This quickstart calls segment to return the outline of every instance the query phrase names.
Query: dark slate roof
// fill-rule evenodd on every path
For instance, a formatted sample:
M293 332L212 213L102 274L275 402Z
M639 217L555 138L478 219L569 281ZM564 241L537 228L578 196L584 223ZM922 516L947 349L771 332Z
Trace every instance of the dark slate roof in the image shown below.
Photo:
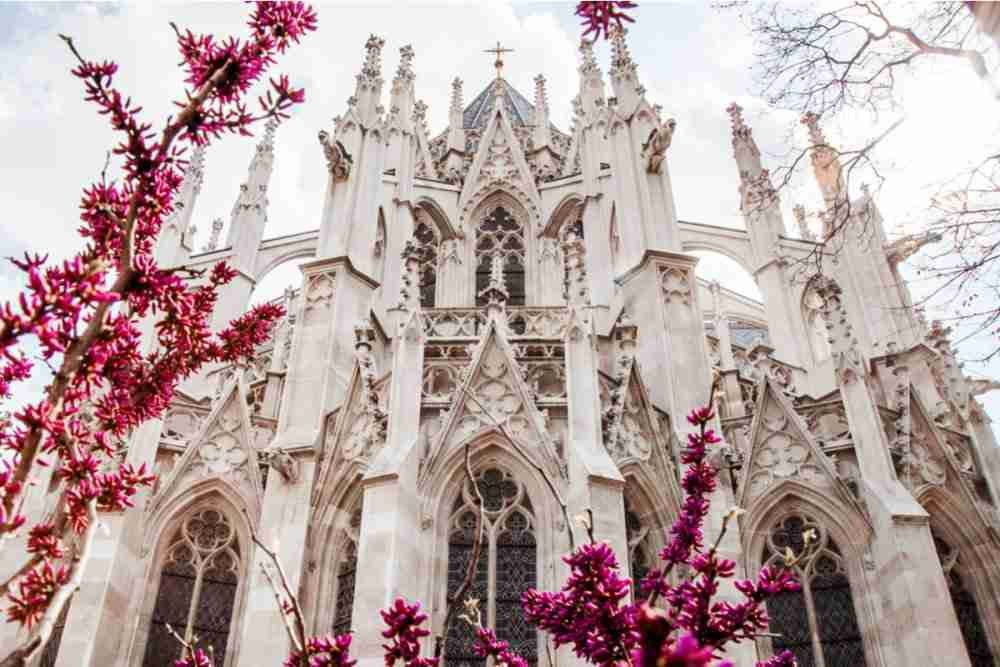
M485 130L490 119L495 99L493 93L494 81L490 81L486 87L465 109L463 113L463 128L468 129L476 129ZM501 79L503 90L503 101L504 107L513 126L526 126L530 124L534 110L533 105L504 79Z

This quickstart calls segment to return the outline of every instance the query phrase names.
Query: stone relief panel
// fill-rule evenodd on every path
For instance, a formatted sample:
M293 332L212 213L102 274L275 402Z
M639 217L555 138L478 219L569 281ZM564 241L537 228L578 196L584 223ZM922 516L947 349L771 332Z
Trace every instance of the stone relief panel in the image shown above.
M663 293L664 299L668 302L675 300L679 301L685 305L689 305L691 296L691 276L690 272L674 267L660 267L660 285Z
M765 402L760 421L760 427L750 460L746 492L752 501L771 486L787 478L822 487L830 486L831 482L812 448L790 421L790 417L774 399Z

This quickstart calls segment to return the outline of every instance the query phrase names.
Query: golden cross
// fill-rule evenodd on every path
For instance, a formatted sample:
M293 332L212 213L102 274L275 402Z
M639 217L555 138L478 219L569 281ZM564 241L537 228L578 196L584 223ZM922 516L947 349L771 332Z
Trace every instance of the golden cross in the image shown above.
M484 52L495 54L496 58L494 65L497 71L497 79L501 78L501 73L503 65L501 54L506 53L513 52L513 49L506 48L502 47L500 42L497 41L496 47L491 49L484 50Z

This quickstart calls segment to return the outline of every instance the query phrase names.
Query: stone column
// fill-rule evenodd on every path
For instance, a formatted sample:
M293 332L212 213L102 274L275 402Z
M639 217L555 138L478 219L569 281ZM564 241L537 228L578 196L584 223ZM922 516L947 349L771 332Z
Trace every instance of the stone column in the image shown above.
M845 409L863 482L862 491L875 530L871 546L875 569L869 582L882 602L876 610L879 639L887 665L919 665L933 655L935 664L960 666L970 664L929 527L929 516L897 479L889 450L889 443L873 396L867 383L866 362L858 350L838 286L830 281L821 288L838 383Z
M399 595L413 601L420 592L420 528L417 477L419 454L416 435L419 431L420 417L424 336L419 309L404 312L395 342L392 377L389 399L386 441L379 455L371 462L363 480L363 505L360 538L358 545L358 562L365 574L356 578L352 622L354 637L351 652L361 666L383 665L384 625L378 612Z

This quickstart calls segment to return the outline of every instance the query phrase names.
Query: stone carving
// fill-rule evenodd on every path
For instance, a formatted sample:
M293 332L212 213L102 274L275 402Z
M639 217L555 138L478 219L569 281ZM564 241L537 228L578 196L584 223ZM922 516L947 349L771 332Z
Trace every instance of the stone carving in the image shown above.
M812 449L802 436L789 422L789 417L776 400L771 399L764 402L763 414L759 416L760 428L751 458L746 491L751 499L755 498L772 485L786 479L792 479L819 486L828 486L830 481Z
M671 118L651 131L642 148L642 154L646 161L647 172L656 174L660 173L662 163L665 159L667 150L671 144L677 121Z
M202 249L203 252L210 252L216 250L219 244L221 232L224 226L224 222L222 218L216 218L212 221L210 237Z
M334 295L335 279L335 273L331 272L315 275L309 277L305 291L305 311L323 308L328 308L331 304Z
M903 484L912 491L926 484L934 486L940 486L944 484L947 478L945 465L939 458L932 456L929 446L925 439L918 440L911 439L908 447L904 449L897 447L891 450L898 477Z
M266 462L279 473L284 481L289 484L294 484L298 482L300 478L300 464L296 458L283 449L275 449L263 453L263 457Z
M352 157L347 153L346 149L339 140L332 139L326 131L319 131L318 138L323 150L329 172L333 177L335 181L344 181L349 178L353 162Z
M690 274L685 270L673 267L665 267L660 269L660 283L665 299L668 303L676 299L685 305L690 305L691 288Z

